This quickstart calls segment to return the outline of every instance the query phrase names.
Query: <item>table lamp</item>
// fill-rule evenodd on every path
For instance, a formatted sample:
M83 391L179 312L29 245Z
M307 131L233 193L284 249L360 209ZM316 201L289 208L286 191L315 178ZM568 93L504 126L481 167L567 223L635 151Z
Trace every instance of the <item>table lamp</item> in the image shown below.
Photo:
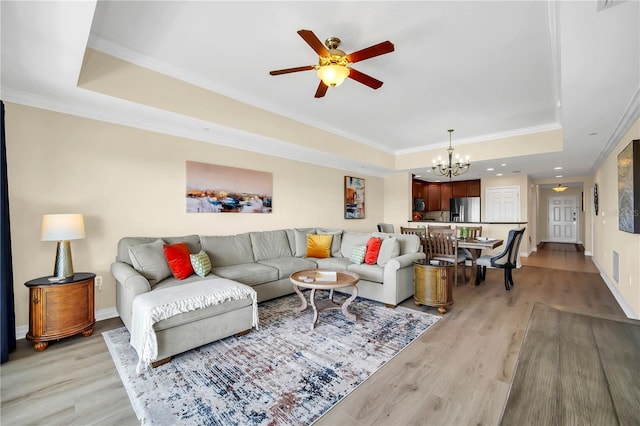
M82 214L49 214L43 216L42 222L41 241L58 241L57 247L55 264L54 269L54 276L60 280L70 277L74 275L70 244L70 240L85 238L85 231L84 220Z

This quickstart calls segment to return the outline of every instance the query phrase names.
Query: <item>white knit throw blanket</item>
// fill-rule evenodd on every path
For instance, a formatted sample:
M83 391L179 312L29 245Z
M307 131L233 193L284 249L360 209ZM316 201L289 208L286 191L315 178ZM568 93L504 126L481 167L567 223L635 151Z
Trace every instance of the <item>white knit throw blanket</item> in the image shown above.
M136 370L138 375L148 368L158 355L157 338L153 327L155 323L178 314L219 304L231 300L237 300L251 297L253 301L253 326L258 328L257 293L251 287L223 278L215 278L152 291L137 296L133 302L133 312L131 336L131 343L140 358Z

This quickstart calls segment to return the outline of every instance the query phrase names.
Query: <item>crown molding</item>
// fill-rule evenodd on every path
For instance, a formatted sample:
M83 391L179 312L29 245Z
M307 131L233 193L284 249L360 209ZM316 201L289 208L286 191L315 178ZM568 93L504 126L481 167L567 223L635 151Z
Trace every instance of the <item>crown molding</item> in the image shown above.
M471 138L459 139L454 139L454 145L458 146L471 144L512 137L514 137L531 134L562 129L562 127L557 123L548 123L540 125L526 128L515 129L508 131L483 135ZM443 148L447 148L449 144L448 138L447 140L437 144L396 151L396 155L420 153L426 151Z
M608 139L605 145L591 168L591 173L595 174L597 170L611 153L629 130L638 119L640 119L640 88L639 86L629 104Z
M283 109L276 105L238 91L192 73L184 69L166 64L141 53L95 35L91 34L88 41L87 46L98 51L141 67L149 69L176 79L228 97L258 108L272 112L295 121L336 135L379 150L389 154L395 154L395 152L384 146L342 130L331 127L322 122L316 121L305 116L299 116Z
M130 102L109 97L114 107L127 106L121 112L114 108L97 108L84 104L60 102L59 98L53 99L11 90L4 90L1 95L5 101L27 106L140 129L238 149L345 171L379 177L383 177L396 171L359 161L351 160L337 155L314 149L239 130Z

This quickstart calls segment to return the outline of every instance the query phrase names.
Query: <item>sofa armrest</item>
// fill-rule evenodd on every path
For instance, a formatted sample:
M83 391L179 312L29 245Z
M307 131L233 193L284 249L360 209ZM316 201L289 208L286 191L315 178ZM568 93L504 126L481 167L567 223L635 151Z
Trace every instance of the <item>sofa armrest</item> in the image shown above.
M144 293L151 291L151 287L147 279L131 266L123 262L114 262L111 266L111 272L116 280L131 294L135 296Z
M151 287L147 279L127 263L115 261L111 266L111 272L116 280L116 309L127 329L131 330L132 318L132 304L136 296L151 291Z
M423 259L427 259L425 253L421 252L411 253L406 254L390 259L385 266L385 269L389 268L395 270L396 270L410 266L412 266L415 261Z

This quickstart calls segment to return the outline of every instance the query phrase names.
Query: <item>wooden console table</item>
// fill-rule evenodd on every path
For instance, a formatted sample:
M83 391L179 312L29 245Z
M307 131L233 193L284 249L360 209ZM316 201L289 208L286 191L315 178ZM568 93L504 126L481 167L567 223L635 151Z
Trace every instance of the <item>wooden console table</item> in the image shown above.
M34 342L34 350L43 352L47 347L49 341L56 340L81 333L88 338L93 332L93 327L95 323L94 310L94 283L95 273L76 273L72 276L62 281L52 282L46 277L38 278L24 283L29 289L30 304L29 311L29 331L25 338Z

